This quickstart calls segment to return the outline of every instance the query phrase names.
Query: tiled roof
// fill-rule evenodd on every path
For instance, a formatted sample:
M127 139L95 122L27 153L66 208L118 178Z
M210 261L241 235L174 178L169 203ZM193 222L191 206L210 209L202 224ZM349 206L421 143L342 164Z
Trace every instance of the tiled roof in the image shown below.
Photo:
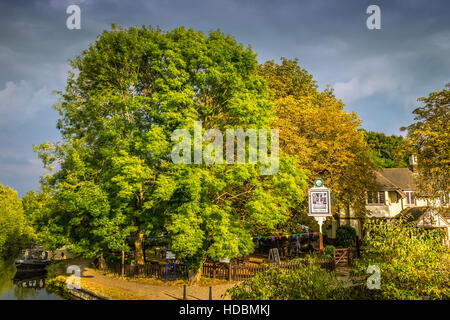
M413 172L406 168L388 168L377 171L377 183L380 190L388 191L399 190L408 190L415 191L415 186Z

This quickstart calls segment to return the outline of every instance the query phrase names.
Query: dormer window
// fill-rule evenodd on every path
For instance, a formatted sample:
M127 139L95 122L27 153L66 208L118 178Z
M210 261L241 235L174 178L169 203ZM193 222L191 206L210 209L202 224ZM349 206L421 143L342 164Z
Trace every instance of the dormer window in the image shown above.
M403 192L406 194L406 205L415 205L415 198L414 191L407 191Z

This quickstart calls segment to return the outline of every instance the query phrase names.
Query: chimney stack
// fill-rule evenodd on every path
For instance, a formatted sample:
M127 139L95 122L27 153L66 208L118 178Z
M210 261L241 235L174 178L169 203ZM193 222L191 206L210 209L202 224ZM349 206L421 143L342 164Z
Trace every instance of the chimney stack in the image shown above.
M412 153L409 157L409 160L410 168L413 173L417 173L418 171L417 155L413 154Z

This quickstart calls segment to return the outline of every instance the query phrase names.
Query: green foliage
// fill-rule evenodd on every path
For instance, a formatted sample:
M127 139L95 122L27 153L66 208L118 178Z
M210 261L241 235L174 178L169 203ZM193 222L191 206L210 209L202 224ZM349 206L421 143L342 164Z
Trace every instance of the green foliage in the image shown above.
M61 228L55 224L52 214L52 209L56 202L55 201L48 192L41 192L29 191L21 200L24 213L28 222L32 227L35 232L35 241L49 250L54 250L59 248L68 243L66 237L61 235Z
M71 63L73 69L68 80L65 92L60 92L60 103L55 106L62 116L57 123L64 139L61 144L45 143L36 148L46 167L51 170L57 160L60 165L59 169L42 179L42 187L51 199L40 214L44 220L51 223L51 231L57 238L73 245L75 251L88 256L98 256L104 252L127 250L127 238L132 237L135 242L137 263L143 263L141 244L142 237L151 233L167 235L171 249L193 269L198 268L207 255L216 260L226 257L233 258L251 253L253 249L252 235L261 232L270 232L289 219L293 208L303 200L306 187L306 175L291 158L281 157L278 174L271 176L260 176L261 164L223 165L194 164L190 165L174 165L169 155L176 142L171 141L172 131L183 128L193 133L193 121L202 121L203 130L213 128L223 131L228 128L268 128L273 120L273 105L265 81L254 73L257 64L256 55L250 48L245 48L232 37L217 31L206 34L181 28L166 32L159 29L133 27L127 30L113 26L112 30L103 32L92 45ZM39 222L43 232L47 228Z
M401 136L392 135L388 136L383 133L368 131L368 132L361 128L360 131L364 132L365 139L367 143L371 148L373 150L372 155L373 160L376 166L380 168L399 168L408 167L408 148L406 140Z
M419 98L418 101L423 102L424 106L418 108L413 111L415 122L407 127L402 128L402 130L407 130L409 142L417 152L419 175L416 182L421 194L430 198L438 199L447 204L450 202L449 196L450 190L450 125L450 83L448 83L443 90L430 93L428 97Z
M408 223L401 219L390 221L367 222L364 227L367 235L363 240L362 258L356 261L355 270L362 278L361 286L365 287L368 275L366 271L369 265L376 265L380 268L381 278L381 285L380 290L367 290L368 297L378 299L420 299L424 298L437 299L450 299L450 253L448 247L442 243L443 232L439 230L427 230L416 227L414 222Z
M273 267L263 272L258 274L227 291L233 300L331 300L348 298L348 292L343 288L341 283L336 278L334 272L330 272L322 268L311 260L306 262L306 265L301 265L297 268L290 270Z
M31 243L34 236L34 232L26 220L23 211L21 202L17 196L17 192L10 188L0 184L0 257L12 258L22 249Z
M338 227L336 231L336 242L338 246L346 248L352 246L353 244L356 240L356 230L352 227L348 225L343 225L339 227Z
M335 247L331 245L327 245L324 249L325 254L332 256L333 256L335 251Z
M4 293L9 291L13 289L14 288L14 284L12 280L14 278L15 272L16 271L12 261L5 261L1 259L0 260L0 297L2 297Z

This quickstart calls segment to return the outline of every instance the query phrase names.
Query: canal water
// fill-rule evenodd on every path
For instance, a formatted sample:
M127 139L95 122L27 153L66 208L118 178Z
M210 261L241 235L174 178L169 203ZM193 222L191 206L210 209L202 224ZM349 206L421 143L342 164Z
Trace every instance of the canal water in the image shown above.
M0 300L62 300L62 298L51 292L45 287L46 274L41 272L29 274L25 274L18 272L13 263L0 260Z

